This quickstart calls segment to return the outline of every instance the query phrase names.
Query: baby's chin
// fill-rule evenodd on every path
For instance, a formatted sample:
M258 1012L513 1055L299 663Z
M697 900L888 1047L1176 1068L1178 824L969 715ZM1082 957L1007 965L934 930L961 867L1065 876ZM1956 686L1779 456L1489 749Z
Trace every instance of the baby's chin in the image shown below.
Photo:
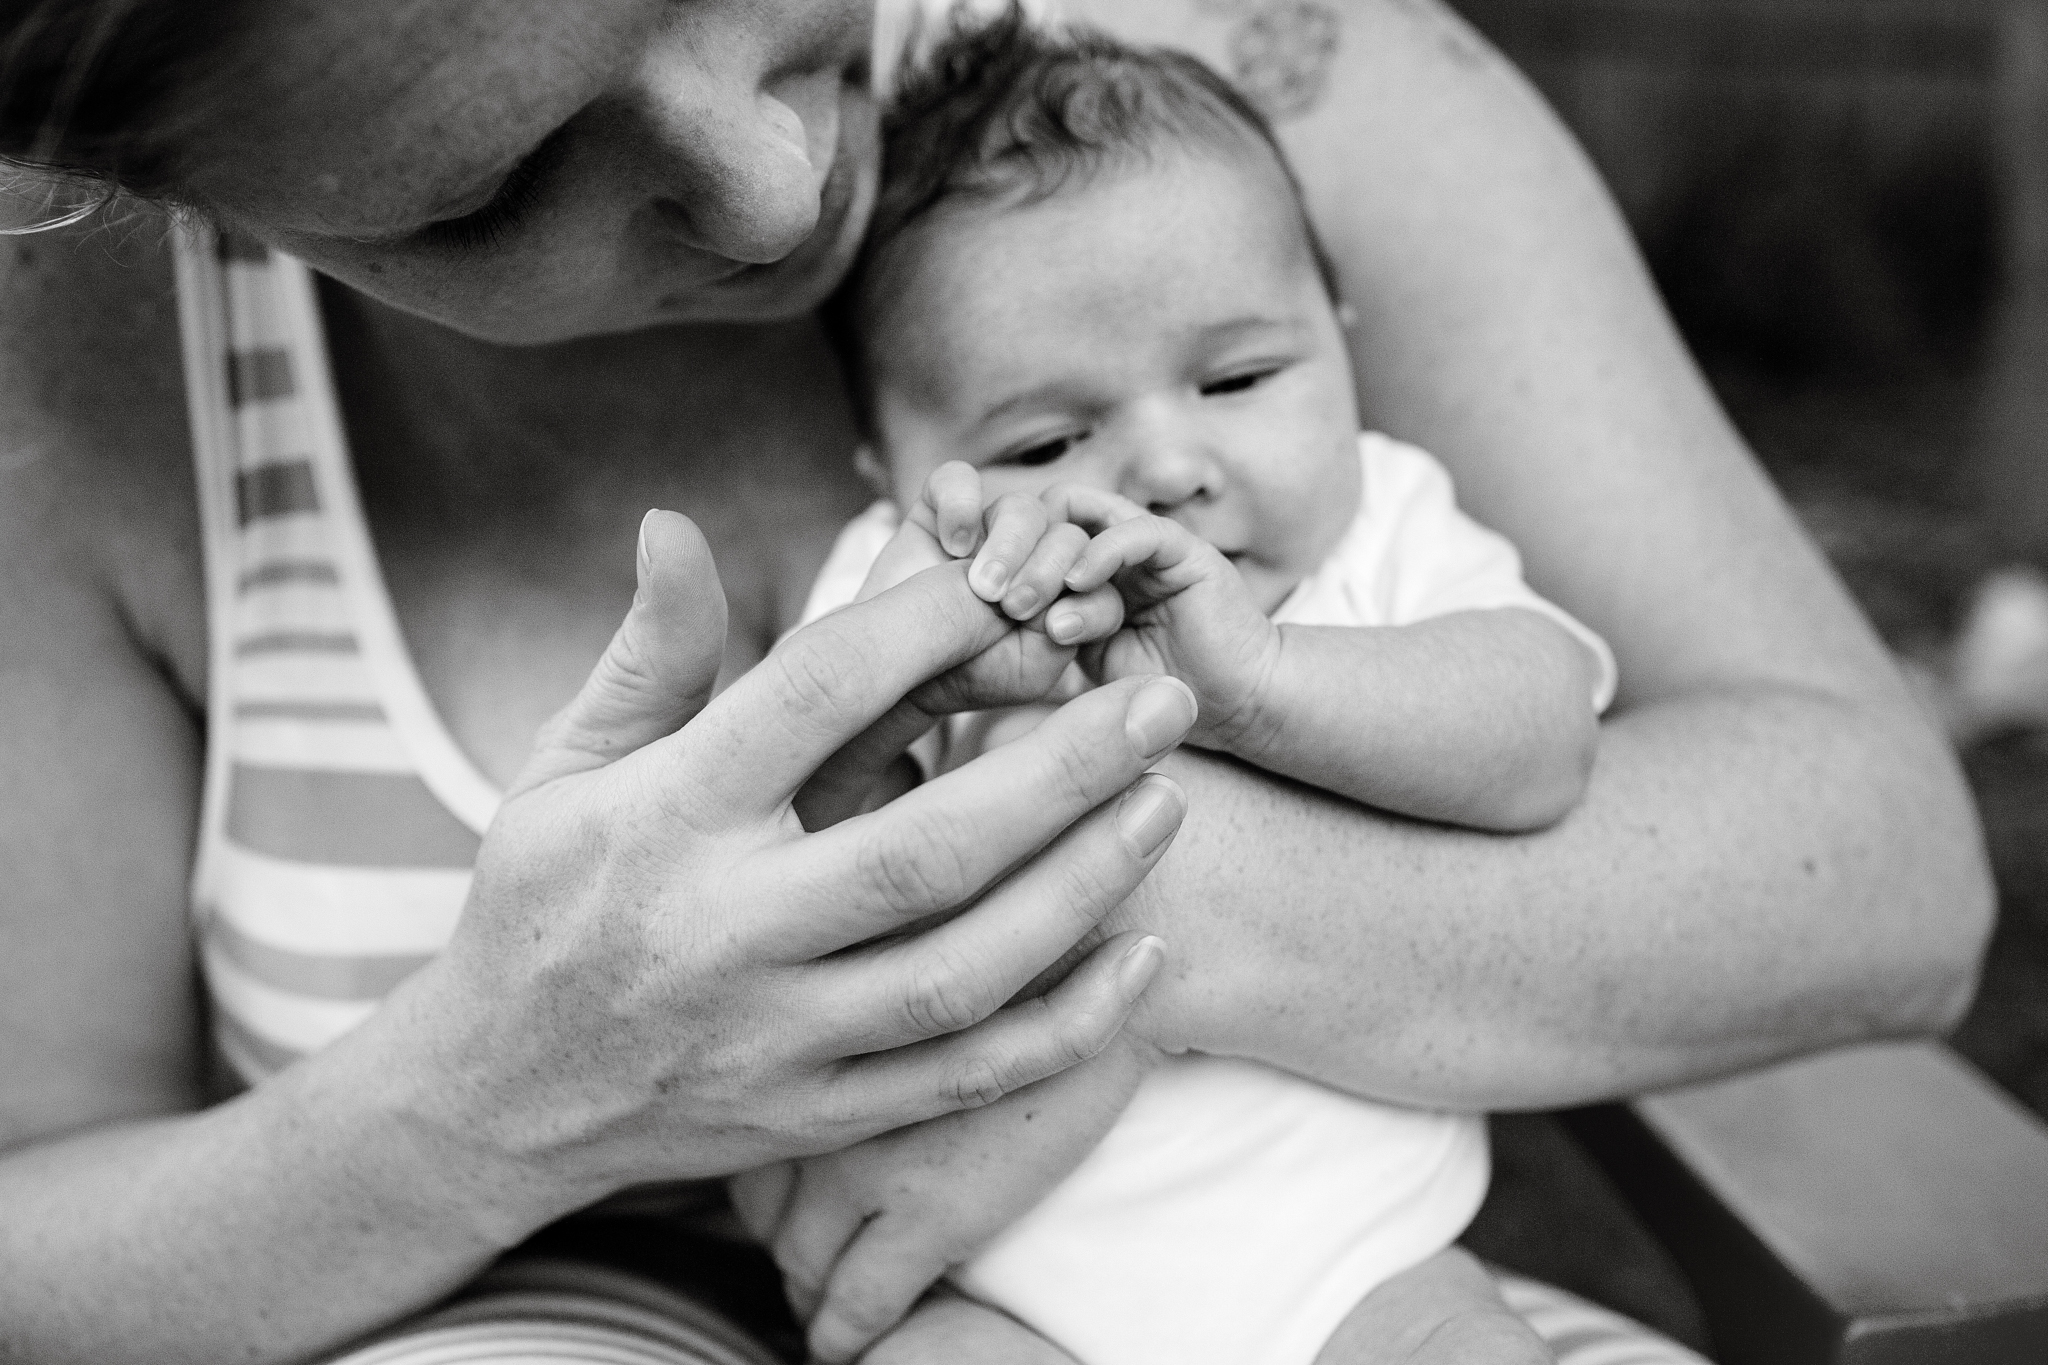
M1261 611L1268 616L1274 614L1305 577L1304 573L1274 566L1248 552L1225 554L1244 579Z

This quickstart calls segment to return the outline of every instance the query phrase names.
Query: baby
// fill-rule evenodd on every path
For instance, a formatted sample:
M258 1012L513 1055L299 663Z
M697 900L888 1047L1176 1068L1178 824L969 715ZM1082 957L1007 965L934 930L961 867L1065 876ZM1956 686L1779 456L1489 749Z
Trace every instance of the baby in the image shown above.
M834 315L869 444L861 463L886 498L844 531L811 597L812 618L938 564L969 557L972 591L1080 661L1065 685L1162 672L1186 682L1200 705L1191 743L1381 810L1488 831L1529 831L1561 819L1580 799L1615 668L1602 641L1522 583L1515 549L1456 509L1447 475L1425 452L1359 430L1343 310L1290 171L1261 117L1195 60L1033 28L1013 17L956 32L908 84L887 126L887 171L868 248ZM1452 1246L1485 1193L1484 1120L1369 1103L1251 1061L1161 1051L1134 1037L1017 1102L910 1130L804 1165L770 1192L743 1180L735 1195L748 1220L773 1240L820 1360L924 1361L920 1321L985 1335L988 1360L1077 1358L1084 1365L1337 1365L1396 1360L1547 1360L1476 1263ZM960 763L1034 721L1029 710L953 718L918 748L926 771ZM965 1294L939 1294L897 1323L941 1274Z

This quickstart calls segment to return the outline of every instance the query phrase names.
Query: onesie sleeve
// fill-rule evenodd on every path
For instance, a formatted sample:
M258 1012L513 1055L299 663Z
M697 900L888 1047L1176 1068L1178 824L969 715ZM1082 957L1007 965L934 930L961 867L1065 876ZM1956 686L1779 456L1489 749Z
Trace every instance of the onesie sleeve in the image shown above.
M868 574L900 525L900 516L893 504L885 500L876 502L842 528L812 586L794 630L854 602Z
M1510 541L1472 519L1457 506L1449 473L1428 452L1380 435L1366 435L1360 445L1364 484L1362 512L1339 552L1354 584L1364 579L1382 624L1403 625L1461 611L1515 607L1536 612L1555 621L1592 651L1598 667L1591 703L1602 713L1612 701L1618 681L1617 663L1606 641L1567 612L1536 593L1523 579L1519 554Z

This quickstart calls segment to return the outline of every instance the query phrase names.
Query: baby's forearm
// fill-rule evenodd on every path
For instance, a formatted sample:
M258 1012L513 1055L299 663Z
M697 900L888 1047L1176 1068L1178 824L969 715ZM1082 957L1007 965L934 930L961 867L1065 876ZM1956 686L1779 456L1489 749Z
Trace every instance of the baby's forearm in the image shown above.
M1228 746L1235 757L1380 809L1473 828L1508 832L1542 828L1558 820L1580 800L1590 771L1598 727L1590 704L1596 665L1590 652L1556 623L1534 612L1513 608L1457 613L1408 626L1379 628L1282 626L1279 657L1262 691L1257 713Z

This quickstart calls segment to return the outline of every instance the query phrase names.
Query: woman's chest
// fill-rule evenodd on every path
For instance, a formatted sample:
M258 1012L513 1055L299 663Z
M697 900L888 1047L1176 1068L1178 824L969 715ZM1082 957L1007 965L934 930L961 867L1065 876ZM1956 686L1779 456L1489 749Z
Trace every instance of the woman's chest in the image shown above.
M637 527L650 507L682 512L696 523L710 544L730 610L721 683L756 664L796 614L837 529L868 500L851 469L852 435L834 394L819 395L810 382L831 379L801 367L758 374L731 394L713 421L686 403L667 407L620 405L567 428L555 447L502 460L474 450L452 478L399 467L368 449L358 459L366 520L403 642L438 721L487 778L502 787L518 772L538 727L576 693L633 600Z

